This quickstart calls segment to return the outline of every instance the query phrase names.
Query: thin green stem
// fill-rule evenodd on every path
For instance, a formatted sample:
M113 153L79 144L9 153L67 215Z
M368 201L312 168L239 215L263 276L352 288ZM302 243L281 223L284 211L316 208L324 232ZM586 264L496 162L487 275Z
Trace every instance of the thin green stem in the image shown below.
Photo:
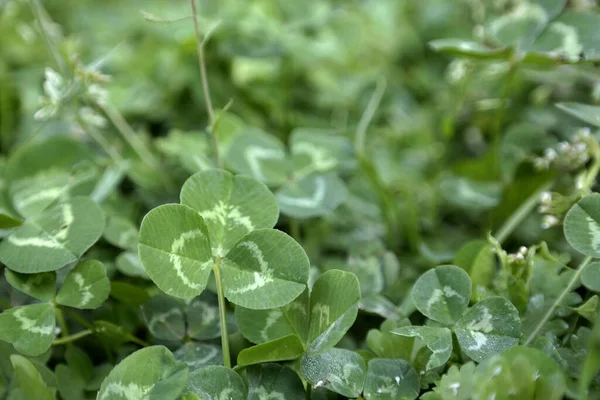
M59 53L48 32L45 25L47 22L44 15L45 11L39 1L40 0L30 0L29 3L35 17L36 22L45 43L49 51L53 57L59 69L64 76L67 71L66 66L62 57Z
M355 136L355 147L357 154L361 156L364 154L365 150L366 133L373 117L381 101L387 85L386 80L382 78L377 83L376 87L368 104L360 119Z
M311 385L307 380L306 385L306 389L305 396L306 400L312 400L312 387Z
M65 337L69 336L69 332L63 312L60 309L56 308L55 311L57 321L61 330L61 336Z
M531 212L538 204L541 193L550 189L554 182L548 182L540 187L525 200L517 210L515 210L512 214L499 229L494 236L501 245L513 232Z
M223 357L223 362L226 367L231 368L231 363L229 346L228 329L226 315L226 305L225 301L220 268L220 259L218 256L213 267L217 289L221 330L222 347Z
M581 263L577 268L571 280L543 317L536 326L534 330L530 334L524 342L524 345L530 345L539 333L540 331L552 316L554 314L555 310L563 301L565 297L569 293L574 290L579 281L580 276L584 269L591 261L593 257L587 256Z
M501 96L501 103L496 116L495 122L496 122L493 134L493 154L495 159L494 166L496 172L499 171L500 165L500 146L502 134L507 105L506 103L509 97L514 79L518 70L518 63L515 61L510 61L510 67L506 77Z
M84 131L104 150L117 165L121 164L123 161L123 159L117 150L108 142L104 136L95 131L95 129L89 126L81 117L77 116L76 119L77 122Z
M290 231L291 235L294 239L296 242L300 243L301 239L300 229L300 225L298 219L294 217L290 217Z
M53 346L67 344L73 342L89 335L93 334L94 332L90 330L86 330L67 336L66 336L56 340L52 343Z
M143 347L147 347L151 344L131 334L128 334L127 337L128 340L139 345Z
M590 169L587 174L585 179L583 183L583 189L586 190L590 190L594 183L598 174L600 171L600 156L596 155L594 159L593 163Z

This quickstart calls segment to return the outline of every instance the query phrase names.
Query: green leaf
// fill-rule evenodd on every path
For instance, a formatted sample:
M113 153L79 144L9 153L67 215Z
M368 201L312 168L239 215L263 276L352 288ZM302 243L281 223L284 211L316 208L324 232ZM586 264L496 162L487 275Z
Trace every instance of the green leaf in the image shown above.
M190 372L192 372L200 368L212 365L220 365L223 361L221 348L217 345L191 342L187 342L173 353L176 359L187 364Z
M200 399L205 400L238 399L246 399L247 395L247 389L242 379L236 372L229 368L222 366L209 366L207 367L198 369L189 374L187 385L183 393L192 393L198 395Z
M572 247L584 255L597 258L600 257L600 194L594 193L583 198L571 208L565 216L564 225L564 233L567 240Z
M473 240L464 245L458 252L455 257L454 264L462 268L469 273L472 283L473 298L478 299L478 289L483 290L487 289L491 283L495 274L496 266L496 257L491 246L487 241L481 240Z
M114 368L103 382L97 397L98 400L131 400L154 399L174 400L178 398L186 383L188 376L187 366L182 362L176 360L171 352L165 346L150 346L137 351L127 357Z
M104 228L104 216L98 205L88 198L82 197L75 197L63 203L53 206L41 214L29 219L22 225L14 230L7 239L0 243L0 259L7 267L16 272L25 273L33 273L57 270L79 259L87 249L91 247L99 238Z
M600 292L600 262L595 262L587 265L582 272L581 279L581 283L586 287L591 290L596 292Z
M54 400L55 398L53 392L46 385L41 375L33 364L25 357L18 355L12 355L10 358L19 387L23 393L24 398L28 399L43 400Z
M214 256L223 256L243 237L256 229L272 228L278 220L279 212L274 196L265 185L252 178L246 176L234 175L224 170L207 170L192 175L184 184L181 191L181 203L192 208L200 214L207 226Z
M348 191L343 181L331 172L327 174L313 174L302 178L296 181L290 181L284 184L278 191L276 195L277 201L282 213L292 217L301 218L309 218L323 216L329 214L345 201L348 196Z
M161 290L169 295L185 299L191 299L201 293L206 286L213 262L208 232L203 219L196 211L184 205L169 204L154 208L143 219L140 230L139 249L139 257L148 275Z
M473 376L476 370L476 365L472 362L468 362L460 367L456 365L452 365L447 372L441 379L434 390L442 396L442 399L463 400L468 400L472 399L472 393L477 382L474 381Z
M294 360L300 357L304 352L304 348L302 343L296 335L290 335L275 340L250 347L241 351L238 356L238 366L244 366L266 362L273 362L290 360Z
M112 281L110 284L110 296L115 299L124 304L135 306L139 306L149 300L150 296L147 290L143 287L123 282L116 281Z
M185 337L186 330L184 314L184 306L183 301L164 294L158 294L143 304L141 307L142 314L151 334L160 339L173 341L177 340L181 340Z
M399 328L392 330L394 334L407 337L418 337L427 347L431 352L431 354L426 365L426 370L430 370L444 365L450 358L452 351L452 334L450 330L446 328L431 327L425 326L404 326Z
M111 290L111 286L106 274L106 270L104 266L100 261L94 260L87 260L77 264L68 274L56 297L56 303L63 305L83 309L91 309L98 308L108 297Z
M465 56L480 59L507 59L511 53L511 49L507 47L490 48L478 42L452 38L447 38L445 39L438 39L429 42L429 46L434 50L441 53L445 53L460 56Z
M119 272L125 275L130 277L146 279L150 279L147 274L140 260L137 252L125 251L118 255L115 261L116 266Z
M58 389L62 399L67 400L79 400L83 399L86 386L86 381L78 374L76 370L70 368L64 364L58 364L55 368L55 372Z
M291 167L286 159L286 151L284 145L277 138L258 129L254 128L249 129L240 133L233 142L226 155L226 160L233 170L239 173L247 174L264 183L270 186L278 186L287 180Z
M327 172L337 170L341 168L352 166L354 162L352 143L347 138L337 135L333 131L317 129L295 128L290 135L290 144L292 160L294 167L294 176L301 177L317 172Z
M354 274L337 270L329 270L318 277L313 286L310 296L310 318L308 338L309 346L306 353L315 354L323 352L331 348L340 341L347 331L353 324L357 315L360 298L360 290L358 280Z
M292 301L304 291L308 280L309 266L309 261L302 247L289 236L281 231L269 229L258 229L245 236L231 250L223 260L221 266L225 296L234 303L247 308L258 309L268 309L282 306Z
M520 318L517 309L506 299L502 297L489 297L474 305L456 324L454 330L463 351L475 361L481 362L493 355L498 354L510 347L517 345L521 334Z
M12 308L0 313L0 339L11 343L19 352L28 356L37 356L45 352L50 347L55 336L55 309L50 303L42 303Z
M16 289L30 296L43 301L51 301L54 297L56 290L56 272L48 272L33 274L22 274L14 272L9 269L5 269L5 276L7 281Z
M400 399L416 399L420 391L420 379L413 367L406 361L399 359L384 359L376 358L369 360L366 379L364 385L364 391L363 395L367 400L372 399L387 399L391 400Z
M315 388L322 387L340 394L347 397L356 398L362 392L367 372L364 360L360 355L352 351L344 349L333 348L325 352L318 355L310 355L306 354L301 361L301 371L304 376Z
M193 299L186 307L187 323L187 333L189 337L199 340L207 340L220 337L221 331L219 316L218 301L217 296L212 293L205 291L199 296Z
M296 373L291 369L283 365L268 363L252 366L247 368L248 384L248 400L266 400L270 399L287 400L305 400L305 391L302 382Z
M113 216L108 218L106 226L103 235L108 242L116 247L126 250L137 251L138 239L138 231L136 226L130 221L124 218L116 216Z
M74 345L67 346L65 353L65 357L67 364L69 368L77 373L86 383L92 379L94 372L94 368L92 362L88 356L85 351Z
M443 265L430 270L423 274L415 283L412 292L412 297L416 307L422 314L433 320L449 325L453 323L461 317L468 305L471 295L472 286L470 277L462 268L451 265Z
M380 330L373 329L368 332L366 340L368 348L379 358L398 358L410 361L412 355L414 342L414 338L400 336L393 333L393 330L403 326L410 325L410 321L406 319L401 321L386 320L381 326Z
M450 176L442 180L440 184L441 193L449 203L456 207L469 210L472 212L484 211L495 207L500 203L502 191L501 183L493 182L478 181L462 177L458 177Z
M595 127L600 127L600 106L596 106L578 103L570 102L566 102L564 103L557 103L556 106L563 111L591 125Z

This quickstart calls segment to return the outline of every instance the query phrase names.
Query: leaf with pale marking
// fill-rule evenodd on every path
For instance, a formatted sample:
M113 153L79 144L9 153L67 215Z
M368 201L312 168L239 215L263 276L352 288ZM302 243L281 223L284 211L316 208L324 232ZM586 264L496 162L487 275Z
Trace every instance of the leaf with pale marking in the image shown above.
M127 276L138 278L146 279L150 279L147 274L139 258L137 251L135 252L125 251L118 255L115 261L116 266L119 272Z
M405 326L392 330L394 334L406 337L418 337L427 347L431 352L426 366L426 370L430 370L444 365L450 358L452 351L452 333L448 328L444 328L424 326Z
M13 344L16 350L25 355L30 356L37 356L43 353L50 347L55 336L55 308L49 303L42 303L12 308L0 313L0 339Z
M238 365L243 366L262 363L265 362L272 362L294 360L300 357L304 352L304 348L302 343L296 335L292 334L272 341L256 345L245 349L240 352L238 356Z
M584 255L597 258L600 257L600 194L594 193L583 198L571 208L565 216L564 225L564 233L567 240L572 247Z
M43 301L51 301L54 297L56 290L56 272L46 272L34 274L23 274L11 271L10 269L6 269L5 274L6 280L16 289L30 296Z
M116 247L126 250L137 251L138 237L139 234L136 226L130 221L124 218L117 216L112 216L107 219L107 222L103 234L105 240Z
M32 273L52 271L59 269L70 263L78 260L100 237L104 228L104 216L102 210L91 199L84 197L75 197L63 203L54 206L34 217L29 219L22 225L14 230L7 239L0 244L0 261L13 271L23 273Z
M69 191L73 191L73 178L77 177L70 171L75 164L92 160L92 155L88 148L79 141L67 136L50 136L45 139L33 142L20 148L11 155L6 168L6 177L9 189L9 193L16 210L25 217L32 217L38 214L56 200L69 194ZM85 190L83 194L89 194Z
M358 280L354 274L338 270L329 270L321 275L314 283L310 297L310 318L308 338L309 346L306 353L317 354L335 346L342 338L355 321L358 311L358 304L360 300L360 290Z
M430 270L421 275L414 285L412 292L412 297L416 307L421 313L431 319L444 324L450 325L460 318L468 306L471 295L471 280L469 276L462 268L451 265L443 265Z
M290 145L292 161L294 166L294 174L297 178L317 172L327 172L352 167L355 162L353 155L353 149L351 141L331 130L302 128L295 128L290 135Z
M247 399L247 389L242 379L236 372L229 368L222 366L209 366L207 367L198 369L190 373L186 388L184 389L183 394L192 393L198 395L200 399L212 400Z
M168 204L157 207L150 211L144 218L141 225L139 243L139 257L149 277L162 291L169 295L185 299L191 299L201 293L207 285L213 263L209 237L207 229L203 219L196 211L185 205Z
M404 319L399 321L389 320L384 321L379 330L373 329L368 332L366 339L367 346L378 358L400 358L409 361L411 360L415 340L411 337L404 337L393 333L393 330L405 326L410 325L410 320Z
M187 342L173 353L176 359L187 364L190 372L197 370L197 369L212 365L220 365L223 361L221 347L216 345L203 343Z
M360 355L355 352L344 349L332 348L326 352L316 355L310 355L306 354L301 361L301 371L305 378L315 387L323 387L347 397L356 398L362 391L367 372L364 360Z
M235 175L223 170L207 170L192 175L184 184L181 190L181 203L190 207L201 215L209 231L212 250L214 256L224 256L242 237L256 229L272 228L278 220L279 212L274 196L265 185L250 177Z
M21 390L24 398L28 399L43 400L54 400L54 391L48 388L41 375L32 362L20 355L12 355L10 358L18 386Z
M260 229L252 232L242 238L227 255L222 261L221 266L225 296L235 304L254 309L268 309L280 307L291 302L303 292L307 284L309 271L309 260L302 247L289 236L281 231L270 229Z
M498 354L510 347L517 345L521 334L521 325L518 311L511 302L501 296L487 298L478 303L473 307L455 324L454 331L463 351L475 361L481 362L493 355Z
M286 183L277 191L276 198L282 213L297 218L309 218L327 215L337 208L341 204L345 201L348 196L348 190L342 180L336 175L332 173L326 174L314 174L306 176L296 181L290 181Z
M291 170L291 166L287 159L285 146L275 137L256 128L251 128L240 133L233 142L226 155L226 161L233 170L239 173L250 175L256 179L270 186L278 186L288 179L288 175Z
M247 368L248 385L248 400L301 400L305 399L305 391L302 382L296 373L291 369L282 365L271 363L266 363L260 365L252 366Z
M187 306L185 311L187 316L187 335L193 339L202 340L207 340L220 337L221 331L219 316L218 300L215 294L205 291L199 296L193 299ZM234 327L230 327L230 335L233 331Z
M163 294L158 294L143 304L141 307L142 314L151 334L160 339L174 341L183 339L186 330L184 314L184 304L182 300Z
M85 309L91 309L98 308L108 297L111 290L111 286L106 274L106 270L104 266L100 261L94 260L87 260L77 264L68 274L56 297L56 303L76 308Z
M600 262L595 262L587 265L584 269L581 276L581 281L584 286L591 290L596 292L600 292Z
M429 42L429 46L434 50L438 52L443 53L480 59L507 59L512 52L512 48L506 47L490 48L478 42L461 39L451 38L447 38L443 39L439 39Z
M420 390L420 379L413 367L407 361L400 359L386 359L376 358L370 360L368 363L366 381L365 379L363 395L365 399L390 400L403 399L410 400L418 398Z
M292 302L280 308L267 310L254 310L238 306L235 309L235 318L239 329L243 336L250 341L257 344L268 342L281 338L285 336L295 334L306 344L309 322L308 316L309 298L308 289L304 289L306 290Z
M185 363L176 360L172 353L165 346L152 346L138 350L121 361L110 373L103 382L97 396L97 400L113 400L156 399L175 400L182 392L188 377L188 369Z

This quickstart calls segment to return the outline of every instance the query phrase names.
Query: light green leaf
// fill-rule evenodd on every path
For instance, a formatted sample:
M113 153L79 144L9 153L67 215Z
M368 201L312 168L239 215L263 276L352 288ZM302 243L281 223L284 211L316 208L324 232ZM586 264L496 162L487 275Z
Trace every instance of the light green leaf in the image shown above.
M218 301L217 296L212 293L205 291L199 296L193 299L186 307L187 323L187 333L189 337L199 340L207 340L220 337L221 331L219 316Z
M438 52L480 59L507 59L511 53L511 49L507 47L491 48L484 45L478 42L452 38L446 38L444 39L438 39L429 42L429 46L434 50Z
M321 353L335 346L342 338L355 321L357 315L360 298L360 290L358 280L354 274L337 270L329 270L321 275L314 283L310 297L310 318L308 338L309 346L306 353L314 354Z
M304 177L296 181L290 181L283 185L278 191L276 195L277 201L282 213L297 218L309 218L327 215L337 208L341 204L345 201L348 196L348 191L343 181L334 174L331 173L327 174L315 174Z
M254 309L268 309L282 306L292 301L304 291L308 280L309 266L309 261L302 247L289 236L281 231L270 229L260 229L252 232L242 238L227 255L223 260L221 266L225 296L235 304Z
M526 2L517 4L511 12L492 20L488 28L490 33L497 41L503 45L512 45L518 48L524 44L547 24L549 20L549 16L545 9L540 5L533 2Z
M594 193L583 198L570 209L567 214L564 221L564 233L567 240L572 247L584 255L597 258L600 257L600 194Z
M285 336L295 334L305 343L307 338L309 323L308 313L309 301L308 289L304 289L306 290L292 302L280 308L267 310L254 310L245 308L240 306L236 306L235 311L235 318L239 329L243 336L250 341L257 344L268 342L281 338Z
M135 252L125 251L118 255L115 261L116 266L119 272L127 276L132 277L146 279L150 279L147 274L138 256L137 251Z
M581 276L581 281L584 286L591 290L596 292L600 292L600 262L595 262L587 265L584 269Z
M369 360L366 379L364 385L364 391L363 395L367 400L372 399L382 400L411 399L416 399L420 391L420 381L419 377L414 369L407 361L399 359L375 359Z
M415 283L412 292L412 297L416 307L421 313L431 319L447 325L451 324L461 317L468 305L471 295L471 280L469 276L462 268L451 265L443 265L430 270L423 274Z
M104 217L100 208L90 198L80 197L75 197L63 203L53 206L39 215L27 220L24 224L14 230L7 239L0 244L0 260L9 268L14 271L24 273L33 273L57 270L72 262L77 261L99 238L104 228Z
M385 297L381 295L371 295L370 297L362 297L358 308L362 311L378 315L384 318L393 319L399 319L399 311L397 306ZM362 284L361 287L365 287Z
M14 272L9 269L5 269L5 276L7 281L16 289L30 296L43 301L51 301L54 297L56 290L56 272L48 272L33 274L22 274Z
M221 365L223 360L221 348L217 345L202 343L188 342L174 352L174 355L177 360L182 361L187 364L190 372L192 372L200 368L212 365Z
M186 332L184 313L184 306L183 301L164 294L158 294L143 304L141 307L142 314L151 334L160 339L173 341L182 340Z
M478 288L482 289L488 288L495 274L496 266L496 258L491 245L487 241L481 240L474 240L465 244L458 252L455 257L454 264L464 269L469 275L472 281L472 288L473 296L476 300L478 296Z
M86 383L91 380L94 374L94 367L90 359L85 351L74 345L69 345L65 352L65 357L68 367L73 371L77 373Z
M393 333L393 330L403 326L411 325L407 318L400 321L386 320L381 326L380 330L373 329L368 332L366 342L369 349L379 358L400 358L410 362L413 350L414 339L410 337L404 337Z
M223 366L209 366L207 367L198 369L189 374L189 379L183 393L192 393L198 395L201 400L221 400L246 399L247 394L247 390L243 381L239 375L231 369Z
M103 235L106 240L111 244L124 250L137 251L138 239L138 231L136 226L130 221L124 218L116 216L112 216L108 218Z
M85 309L91 309L98 308L108 297L111 290L111 286L106 274L106 270L104 266L100 261L94 260L87 260L77 264L68 274L56 297L56 302L60 304L76 308Z
M22 391L24 398L28 399L43 400L53 400L55 399L53 391L48 388L41 375L34 365L25 357L18 355L12 355L10 358L17 380L18 386Z
M520 318L517 309L506 299L502 297L489 297L474 305L456 324L454 330L463 351L475 361L481 362L493 355L498 354L510 347L517 345L521 334Z
M19 352L28 356L37 356L43 353L50 347L55 336L55 311L52 305L48 303L42 303L12 308L0 313L0 339L11 343Z
M148 292L143 286L139 286L128 283L113 280L110 283L110 296L115 299L124 304L130 305L136 307L141 305L150 299L150 296Z
M352 351L344 349L333 348L325 352L318 355L310 355L306 354L302 359L301 364L301 371L304 376L315 388L322 387L340 394L347 397L355 398L362 392L367 372L364 360L360 355Z
M209 231L212 250L214 256L224 256L242 237L256 229L272 228L277 221L279 213L275 198L266 186L252 178L245 176L236 176L226 171L220 170L207 170L192 175L184 184L181 191L181 203L190 207L199 213L204 220Z
M456 177L452 176L443 179L440 184L441 193L453 206L474 212L488 210L495 207L500 203L502 191L501 183L495 182L476 181L463 177Z
M240 133L233 142L229 149L226 156L226 160L233 170L239 173L250 175L262 182L270 186L278 186L287 180L291 167L286 159L286 151L284 145L277 138L254 127Z
M238 365L243 366L262 363L265 362L273 362L290 360L294 360L300 357L304 352L303 344L297 336L292 334L275 340L250 347L241 351L238 356Z
M165 346L150 346L137 351L127 357L114 368L103 382L97 397L98 400L132 400L155 399L173 400L177 399L185 385L188 377L188 369L184 363L176 360L170 351Z
M296 373L291 369L283 365L268 363L259 365L248 367L247 371L249 391L248 394L248 400L305 400L305 391L302 382Z
M191 299L201 293L206 286L213 263L209 238L207 229L203 219L196 211L184 205L169 204L157 207L150 211L144 218L141 225L139 244L139 257L148 275L161 290L169 295L185 299Z
M586 104L570 102L564 103L557 103L556 106L563 111L595 127L600 127L600 106L595 106Z
M425 326L405 326L392 330L392 333L402 336L409 337L417 337L423 341L423 342L432 353L426 365L426 370L430 370L444 365L450 358L452 351L452 334L450 330L446 328L431 327Z
M317 172L329 172L354 165L353 149L351 141L344 137L335 134L335 131L319 129L295 128L290 135L290 143L292 160L294 165L294 173L296 177L302 177Z
M55 368L55 372L58 389L62 399L67 400L80 400L85 398L84 395L86 385L86 381L78 374L76 370L70 368L64 364L58 364Z

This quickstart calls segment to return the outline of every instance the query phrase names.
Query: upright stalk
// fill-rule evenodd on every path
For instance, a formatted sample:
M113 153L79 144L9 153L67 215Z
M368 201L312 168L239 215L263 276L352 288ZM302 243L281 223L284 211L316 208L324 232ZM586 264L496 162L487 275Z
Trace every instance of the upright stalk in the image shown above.
M220 257L217 258L213 267L217 289L218 300L221 330L221 334L223 358L223 362L226 367L231 368L231 363L229 346L228 335L228 330L226 316L226 305L225 301L220 268Z

